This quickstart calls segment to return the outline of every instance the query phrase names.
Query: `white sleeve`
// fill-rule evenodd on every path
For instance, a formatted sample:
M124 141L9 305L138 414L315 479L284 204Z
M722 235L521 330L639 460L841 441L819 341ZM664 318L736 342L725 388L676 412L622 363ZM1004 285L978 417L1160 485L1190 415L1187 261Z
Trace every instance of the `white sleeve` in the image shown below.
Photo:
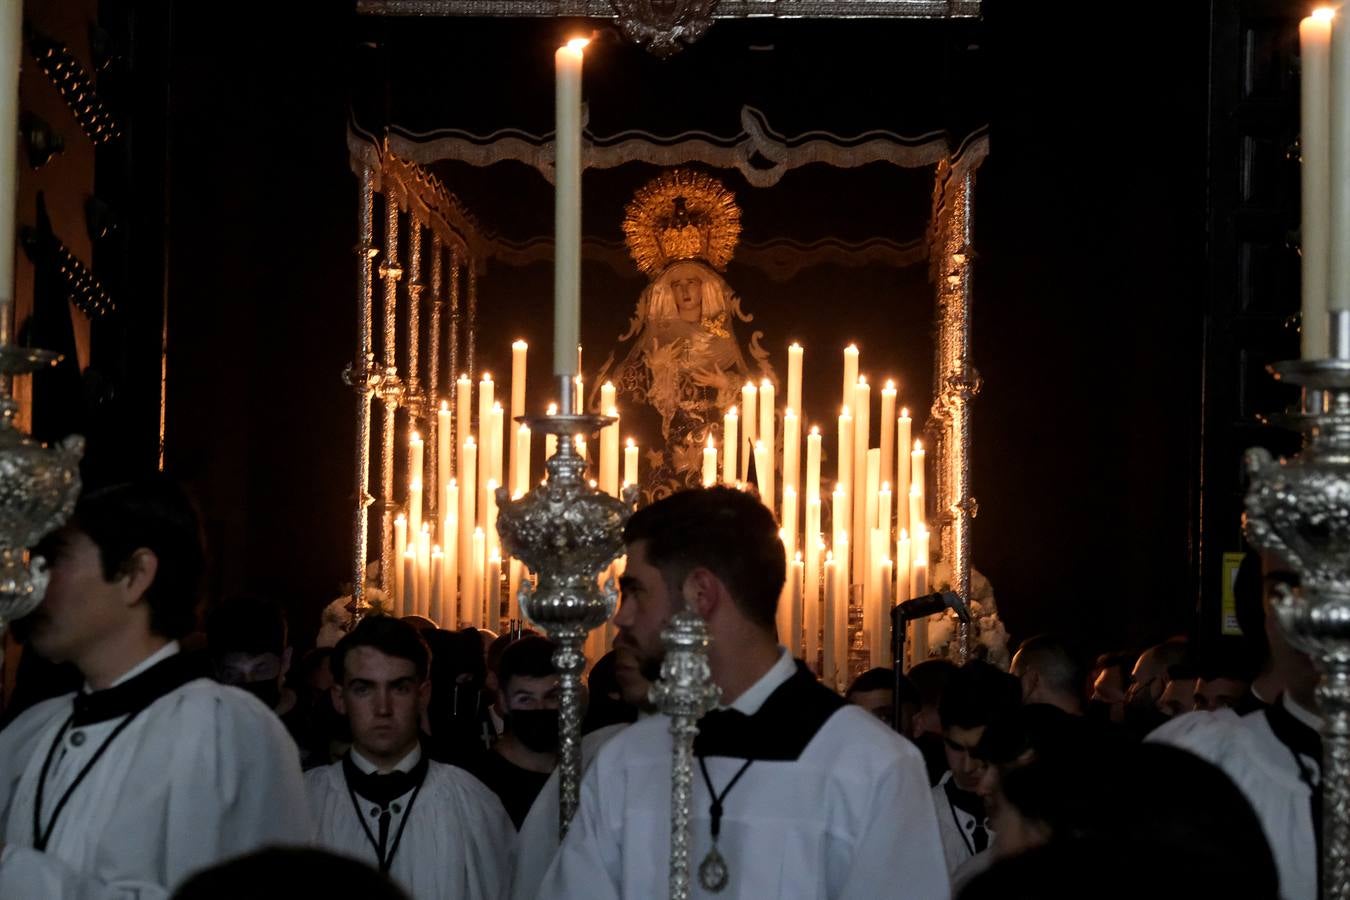
M0 898L43 898L47 900L162 900L169 896L166 886L138 880L121 880L109 882L78 871L57 857L26 847L7 847L0 868Z
M464 842L467 882L463 896L488 900L505 897L510 882L512 866L517 838L514 826L496 794L465 771L460 788L465 815L464 824L459 830Z
M835 900L874 900L878 897L893 897L899 900L945 900L950 894L950 885L931 792L922 762L917 753L901 757L871 786L870 798L858 798L868 809L861 840L847 853L830 853L828 884L843 884Z
M169 793L164 839L165 872L170 885L176 885L195 872L229 858L271 845L299 845L310 841L312 829L297 749L279 719L256 699L232 689L222 689L213 702L185 704L170 764L174 782Z
M621 774L621 765L605 765L605 760L600 760L587 771L582 781L579 806L557 853L542 880L537 896L538 900L618 900L622 893L622 862L620 836L623 804L621 795L617 801L617 815L607 809L602 796L599 773L609 771L613 775Z

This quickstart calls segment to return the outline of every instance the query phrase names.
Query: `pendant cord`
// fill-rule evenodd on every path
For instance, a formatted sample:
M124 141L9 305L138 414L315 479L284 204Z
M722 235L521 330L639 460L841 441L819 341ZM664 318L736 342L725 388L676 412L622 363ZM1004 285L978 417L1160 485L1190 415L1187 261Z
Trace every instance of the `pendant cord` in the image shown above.
M710 805L711 835L715 844L720 834L720 825L724 800L754 761L753 759L747 759L720 794L714 789L704 757L699 756L698 759L701 773L710 796L712 800Z

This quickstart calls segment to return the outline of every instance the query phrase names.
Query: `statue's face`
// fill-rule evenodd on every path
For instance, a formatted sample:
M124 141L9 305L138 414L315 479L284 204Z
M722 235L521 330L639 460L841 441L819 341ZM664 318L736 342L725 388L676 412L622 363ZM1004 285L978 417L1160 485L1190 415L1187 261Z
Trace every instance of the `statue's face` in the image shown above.
M663 277L671 291L679 318L687 322L696 323L700 321L702 312L702 288L704 273L699 265L688 263L674 265Z

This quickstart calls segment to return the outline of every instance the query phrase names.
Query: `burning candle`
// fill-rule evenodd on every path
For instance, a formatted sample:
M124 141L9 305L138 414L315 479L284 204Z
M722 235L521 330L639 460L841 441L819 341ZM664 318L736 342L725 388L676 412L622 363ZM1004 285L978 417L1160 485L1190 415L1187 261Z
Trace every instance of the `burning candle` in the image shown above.
M512 345L511 407L510 412L510 419L513 424L525 413L527 378L527 365L528 343L523 340L516 340Z
M878 505L880 486L880 450L875 448L867 451L864 460L865 471L863 504L859 504L863 512L861 518L855 517L855 524L861 525L864 530L854 533L869 536L864 546L860 546L855 549L855 559L861 559L861 565L856 562L854 567L855 579L860 583L865 583L864 579L874 575L876 561L872 557L873 542L870 537L878 516Z
M436 452L437 456L437 475L440 490L437 509L439 515L443 518L448 507L443 487L453 475L452 466L452 449L454 444L452 415L447 401L441 400L437 414Z
M915 440L913 450L911 454L911 485L917 487L921 497L925 492L925 453L921 440Z
M804 566L802 554L797 553L789 564L788 581L789 620L788 625L788 640L785 644L794 658L802 653Z
M845 545L845 538L848 528L848 496L841 482L836 488L832 496L832 545L836 563L841 566L848 566L847 550Z
M412 431L409 444L409 519L413 535L421 529L423 514L424 441L418 432Z
M512 493L513 497L521 496L530 489L530 469L531 431L528 425L522 424L517 428L515 447L513 457L514 469L512 487Z
M405 587L403 601L392 608L393 616L400 617L414 613L416 606L416 597L418 580L417 567L417 557L415 546L409 546L401 557L403 576L402 582Z
M702 487L711 487L715 485L717 480L717 452L713 438L710 434L702 455Z
M852 489L853 505L852 531L857 541L853 553L854 560L852 570L854 583L862 584L867 573L867 559L869 543L866 539L868 526L867 521L868 502L877 488L868 483L868 454L870 446L870 388L865 377L860 377L855 387L854 404L851 410L854 419L853 434L853 485Z
M478 491L477 508L480 513L486 510L486 483L493 475L492 459L493 443L491 435L492 413L494 402L494 385L490 373L485 373L479 383L478 408L478 443L480 454L477 467L478 471L477 487Z
M443 552L439 544L434 544L431 551L430 570L430 601L428 617L439 626L444 622L444 564L445 560Z
M819 605L821 600L820 585L821 568L825 546L820 534L820 499L807 499L805 511L805 531L803 537L805 552L805 567L804 610L803 625L805 633L805 660L814 669L818 668L820 618Z
M1336 77L1350 77L1342 68L1349 60L1333 50L1334 9L1322 8L1300 21L1301 94L1300 153L1302 160L1302 225L1301 234L1302 302L1301 351L1304 359L1320 359L1330 355L1327 308L1332 297L1330 275L1332 268L1338 272L1337 288L1345 287L1346 264L1332 259L1332 239L1337 239L1336 252L1350 252L1350 234L1344 229L1333 229L1332 201L1350 202L1350 189L1342 181L1333 189L1333 167L1343 179L1348 176L1342 159L1333 160L1332 147L1350 148L1350 133L1344 133L1350 117L1332 109L1333 61L1337 62ZM1345 217L1339 220L1350 226L1350 207L1338 205L1337 211ZM1338 128L1333 142L1332 127ZM1350 84L1341 89L1350 91Z
M605 427L601 433L600 462L601 490L614 496L618 496L620 487L619 476L619 435L620 431L619 414L617 407L611 405L606 408L606 415L615 419L614 423Z
M483 627L484 587L486 556L486 538L484 528L476 527L471 536L471 551L469 555L469 565L465 567L470 582L469 603L470 622L476 627Z
M854 441L853 418L849 408L845 407L840 414L838 422L837 477L838 486L843 489L843 505L836 503L832 510L832 517L835 532L848 531L852 526L851 503L857 502L853 495L854 486L853 469L854 451L853 447ZM847 566L848 560L836 551L836 561L842 566Z
M772 464L769 452L763 442L756 441L754 447L754 457L756 469L757 485L761 501L772 510L771 477L770 473Z
M496 492L498 486L495 480L488 480L487 504L483 514L485 525L485 548L488 555L498 554L500 538L497 530L498 506Z
M444 600L442 608L443 619L436 622L439 626L455 631L459 626L459 611L457 606L458 592L458 539L457 516L453 516L450 520L453 526L448 530L446 541L443 545L443 570Z
M897 503L897 529L906 529L910 528L909 519L908 497L910 492L911 458L903 451L911 445L911 421L908 410L904 407L897 421L896 434L897 459L896 466L895 496Z
M491 479L499 486L505 483L504 452L505 439L504 432L504 412L500 402L495 402L490 413L488 435L491 441L491 464L489 474Z
M883 482L878 493L877 512L877 518L875 526L886 533L886 552L889 553L889 546L891 530L893 496L889 482Z
M495 633L500 633L501 626L501 557L493 551L488 558L485 577L485 597L487 612L487 627Z
M909 516L909 527L915 531L925 526L925 499L919 485L911 485L908 504Z
M476 603L476 577L478 570L473 553L473 535L477 519L477 444L471 436L463 442L460 455L460 476L459 493L460 497L459 530L461 537L460 557L461 597L466 597L470 604ZM475 616L470 618L465 612L477 607L461 605L461 621L472 623L482 621Z
M827 552L824 564L823 589L824 593L823 610L823 629L821 679L828 687L833 687L837 680L836 675L837 666L836 657L835 623L836 619L834 612L839 603L838 593L838 580L836 576L837 565L832 552Z
M556 454L557 444L557 436L551 433L545 435L545 460L549 459ZM546 413L549 417L558 415L558 404L549 402Z
M624 484L637 484L639 475L638 448L633 438L628 438L626 442L625 453Z
M423 522L418 535L417 547L418 591L415 608L412 610L413 614L426 617L429 611L431 599L430 583L431 545L430 523Z
M748 480L748 472L751 456L756 439L757 411L757 389L753 382L748 382L743 386L742 393L741 415L744 421L744 433L741 437L742 445L751 449L751 453L747 453L742 461L740 477L742 481Z
M772 510L776 509L775 451L776 447L776 405L774 384L766 378L760 384L757 401L759 406L760 422L756 437L767 449L767 468L760 480L763 485L762 496L767 506Z
M794 410L802 411L802 381L804 350L798 342L793 342L788 349L787 407Z
M736 406L732 406L724 416L723 447L723 464L722 471L724 484L734 484L738 479L737 461L738 457L738 411Z
M881 471L883 480L890 481L894 466L896 419L895 408L897 392L894 381L888 380L881 393L880 420L880 433Z
M800 421L792 407L784 410L783 423L783 438L784 442L783 459L783 485L785 493L789 487L796 493L799 489L800 465Z
M401 614L401 610L405 608L406 601L407 583L405 579L402 562L407 550L407 518L402 514L398 514L394 522L395 548L394 559L396 563L393 575L394 596L392 606L397 614Z
M907 531L901 529L896 544L895 562L894 574L898 592L902 594L902 599L913 599L912 595L908 596L903 595L910 590L911 582L910 574L912 557L911 541Z
M841 406L851 406L854 401L854 387L857 383L859 374L859 350L855 344L850 344L843 350L844 362Z
M797 552L798 508L798 496L796 490L786 485L783 492L782 509L780 520L785 535L784 544L787 558L792 558Z
M892 580L893 564L889 558L881 560L880 571L880 593L879 614L876 626L880 653L875 659L874 666L891 666L894 661L891 651L893 644L893 635L891 613L894 605Z
M473 428L471 419L472 399L472 382L467 374L461 374L456 383L456 394L455 401L456 407L455 436L458 446L462 446L464 440L473 434ZM463 475L462 470L455 473L463 483Z
M554 372L558 375L573 375L577 372L575 351L580 338L581 208L582 80L585 40L576 39L559 48L555 55L555 113L556 119L554 165L555 201L554 330Z
M820 501L822 438L818 426L812 426L807 439L807 455L806 496L808 501L812 499Z

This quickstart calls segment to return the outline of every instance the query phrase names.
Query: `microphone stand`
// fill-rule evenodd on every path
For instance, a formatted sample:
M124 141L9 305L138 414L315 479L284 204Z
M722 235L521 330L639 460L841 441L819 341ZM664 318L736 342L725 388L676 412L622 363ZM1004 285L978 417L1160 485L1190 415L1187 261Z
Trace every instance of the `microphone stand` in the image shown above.
M955 611L960 622L969 625L971 618L968 607L959 595L951 591L944 591L920 596L895 605L890 612L892 628L893 684L892 719L893 726L897 731L901 731L901 692L900 687L903 671L907 625L909 622L941 614L948 609Z

